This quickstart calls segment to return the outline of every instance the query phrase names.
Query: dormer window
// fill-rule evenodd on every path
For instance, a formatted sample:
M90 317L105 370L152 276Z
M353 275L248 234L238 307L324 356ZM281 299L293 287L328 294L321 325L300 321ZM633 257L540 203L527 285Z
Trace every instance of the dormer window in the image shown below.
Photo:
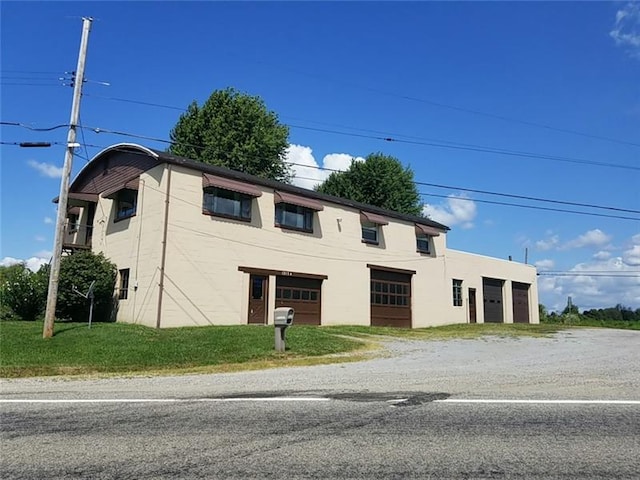
M259 197L263 194L256 186L235 180L210 174L203 173L202 181L203 189L203 205L202 203L203 214L250 222L252 217L252 205L254 197Z
M432 227L425 225L419 224L415 224L416 244L416 249L418 253L430 255L434 255L433 244L433 237L436 237L440 235L440 231Z
M361 234L362 242L367 244L380 245L381 229L382 225L388 225L388 221L385 217L368 212L362 211L360 212L361 228Z

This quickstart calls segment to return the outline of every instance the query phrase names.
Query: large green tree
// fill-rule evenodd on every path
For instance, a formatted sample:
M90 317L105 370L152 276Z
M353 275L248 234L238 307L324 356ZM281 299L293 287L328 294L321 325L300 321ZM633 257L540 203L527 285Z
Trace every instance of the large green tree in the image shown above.
M404 167L398 159L379 153L372 153L366 157L365 161L353 161L347 171L331 173L326 181L317 187L317 191L376 206L401 213L413 215L422 215L422 204L414 180L413 172L409 167Z
M289 181L291 177L289 166L284 162L288 141L288 127L280 123L276 114L268 110L260 97L247 95L232 88L214 91L206 102L200 107L195 100L181 116L169 135L173 143L169 149L170 153L218 166L225 167L266 178L283 181Z

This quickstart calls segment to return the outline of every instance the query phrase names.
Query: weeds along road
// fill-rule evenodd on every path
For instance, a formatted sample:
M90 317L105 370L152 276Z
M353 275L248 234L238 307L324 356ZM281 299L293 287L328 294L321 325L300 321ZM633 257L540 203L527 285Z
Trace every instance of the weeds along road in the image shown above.
M0 469L3 478L463 478L637 478L640 467L640 370L640 332L611 330L572 330L547 338L485 339L438 342L389 342L389 356L360 363L201 376L84 380L31 379L2 382L0 400L2 443Z

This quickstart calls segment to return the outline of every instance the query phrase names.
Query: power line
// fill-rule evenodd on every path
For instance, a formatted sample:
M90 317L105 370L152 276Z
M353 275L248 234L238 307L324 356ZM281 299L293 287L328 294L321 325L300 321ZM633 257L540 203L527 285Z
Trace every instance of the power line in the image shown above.
M621 278L636 278L640 277L640 274L627 274L623 273L619 274L609 274L587 273L582 273L578 272L574 273L571 272L561 273L537 272L539 276L569 277L583 276L592 277L598 277Z
M349 129L382 134L388 136L367 135L322 128L291 124L286 125L291 128L361 138L365 138L388 142L409 144L429 147L471 151L482 153L492 153L501 155L557 161L598 166L635 170L640 170L640 167L627 165L593 161L577 158L506 149L439 139L433 139L359 128L341 125L336 126ZM130 99L84 94L86 95L110 100L156 107L186 112L185 108L156 103L139 101ZM313 123L332 125L328 123L303 120Z
M285 67L277 66L261 60L254 60L254 62L269 65L301 75L331 81L335 83L343 84L353 88L365 90L387 96L399 98L404 100L426 104L433 106L490 118L513 123L574 135L615 143L637 147L640 147L639 143L579 131L571 129L555 127L547 124L524 120L484 111L462 107L432 100L388 91L326 76L299 71Z
M461 197L454 197L455 200L466 201L489 204L507 206L537 210L548 211L577 214L582 215L599 217L620 219L636 221L640 221L640 217L631 217L605 214L572 210L538 206L495 201L476 199L472 199ZM451 196L426 193L420 193L421 196L425 196L449 199Z
M71 125L67 124L61 124L50 127L41 128L35 127L30 126L30 125L18 122L12 122L0 121L0 125L9 126L18 126L34 131L50 131L55 130L61 128L67 128Z
M582 203L535 197L488 191L454 186L450 186L417 181L413 181L417 185L428 186L445 189L466 191L476 193L513 198L529 200L550 203L585 207L590 208L619 211L631 213L636 213L640 214L640 210L636 210ZM323 171L328 171L340 173L343 172L340 170L317 166L309 165L286 161L287 164L315 169ZM309 180L316 180L308 178L296 177Z

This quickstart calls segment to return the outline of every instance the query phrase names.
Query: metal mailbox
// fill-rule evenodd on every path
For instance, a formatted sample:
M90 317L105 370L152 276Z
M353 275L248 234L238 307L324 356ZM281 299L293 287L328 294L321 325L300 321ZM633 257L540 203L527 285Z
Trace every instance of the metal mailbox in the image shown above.
M287 327L293 325L294 315L294 309L290 307L279 307L275 309L274 318L274 325L277 327Z

